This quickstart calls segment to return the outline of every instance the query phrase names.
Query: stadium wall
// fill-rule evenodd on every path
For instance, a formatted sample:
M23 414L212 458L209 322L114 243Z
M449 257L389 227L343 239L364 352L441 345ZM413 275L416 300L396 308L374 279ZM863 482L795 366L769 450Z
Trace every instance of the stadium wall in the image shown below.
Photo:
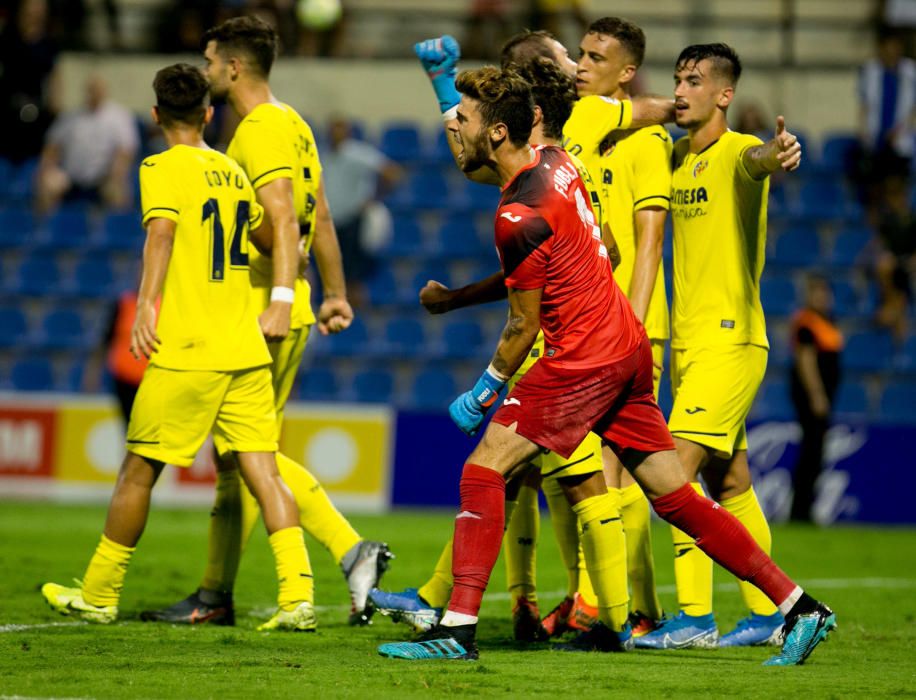
M457 430L446 415L400 411L383 406L293 403L288 406L280 449L304 464L322 481L334 501L345 511L384 512L393 506L456 507L461 466L475 443ZM0 399L0 498L107 501L123 454L123 428L113 401L106 397L42 394L1 394ZM816 516L820 523L857 522L916 524L910 496L916 489L916 474L899 462L912 441L912 428L839 423L829 431L826 452L827 467L821 480ZM749 426L749 454L758 496L772 521L785 520L790 506L791 471L798 452L800 429L795 422L761 421ZM192 468L166 470L155 492L156 501L173 505L211 503L214 475L209 446L204 446Z
M356 118L372 129L392 120L411 120L434 130L441 124L427 79L415 61L330 61L298 59L281 59L273 70L272 83L275 94L319 124L325 124L331 115L342 114ZM788 71L747 69L738 91L737 102L754 101L761 104L774 121L777 113L785 115L789 126L819 138L826 133L855 131L858 106L855 94L856 73L847 69L810 69L795 67ZM85 79L93 72L101 73L110 83L112 97L146 119L153 100L151 85L155 71L169 63L182 60L200 64L200 56L102 56L82 54L65 54L61 61L64 108L79 106L83 100ZM661 94L671 93L673 63L681 46L671 50L672 68L647 68L642 72L645 91Z

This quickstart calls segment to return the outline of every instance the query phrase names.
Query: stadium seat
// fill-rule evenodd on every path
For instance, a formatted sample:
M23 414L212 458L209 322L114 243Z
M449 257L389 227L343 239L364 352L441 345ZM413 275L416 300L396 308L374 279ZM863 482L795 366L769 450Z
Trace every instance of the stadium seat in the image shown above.
M384 266L379 266L365 282L365 286L369 303L374 307L394 304L399 302L400 298L400 292L398 283L396 278L390 267Z
M388 371L372 369L359 372L354 376L353 385L353 397L357 402L376 403L386 403L391 400L393 389L393 377Z
M321 344L321 352L331 356L350 356L359 355L365 352L368 342L368 330L360 316L356 316L349 327L345 331L331 335L324 339L326 342Z
M824 140L818 164L820 169L825 172L845 174L851 166L851 160L860 147L858 140L854 134L829 134Z
M468 181L464 187L463 200L455 200L456 208L460 209L463 205L472 211L483 212L495 214L500 198L500 189L497 187Z
M916 373L916 335L911 335L904 343L897 355L895 364L898 369L904 372Z
M450 372L441 369L431 368L418 373L414 379L411 397L411 406L416 409L424 411L447 412L449 404L457 397L458 393L454 378Z
M25 207L5 207L0 210L0 246L7 248L23 247L35 243L35 224L31 212Z
M916 424L916 387L916 383L894 383L886 386L880 400L879 411L879 418L883 421L890 423L908 424L909 425Z
M72 309L59 309L50 312L42 321L42 346L52 350L69 350L85 348L92 343L85 331L82 318L78 312Z
M13 389L17 391L51 391L54 386L54 375L51 363L46 357L31 357L20 360L13 365L10 378Z
M17 165L13 165L8 179L5 184L3 198L8 202L21 205L27 205L31 203L34 187L34 182L39 160L35 158Z
M862 262L862 258L872 238L871 232L866 228L845 228L838 233L830 257L830 264L839 267L849 267Z
M834 406L834 412L838 418L847 420L851 419L861 420L867 417L869 413L869 404L867 391L864 385L847 378L842 381L839 387Z
M27 343L29 334L27 317L21 308L17 307L4 307L0 309L0 348L11 348L20 347Z
M448 269L442 265L427 265L418 269L411 278L410 287L400 289L399 302L412 306L418 304L418 295L420 290L426 285L429 280L435 280L448 287L453 287L453 283Z
M103 220L98 247L111 251L141 254L145 240L145 235L140 222L140 218L136 212L108 212Z
M894 350L892 338L887 332L867 331L854 334L848 338L842 354L842 364L845 369L856 371L881 371L891 369Z
M74 282L74 291L77 296L88 298L108 298L113 294L114 282L114 273L110 261L103 257L91 257L80 262L76 268Z
M766 316L786 316L790 314L797 308L795 287L790 278L766 276L762 278L760 291L761 301Z
M409 182L410 192L410 199L412 206L418 209L444 209L448 206L451 195L447 179L439 169L426 168L412 175Z
M18 268L14 284L15 292L21 295L33 297L54 296L60 291L61 285L60 279L61 275L59 267L54 257L44 256L34 256L24 259Z
M385 328L383 347L378 349L379 354L395 358L408 358L421 356L426 354L426 342L424 326L416 318L398 318L390 319Z
M436 355L451 359L466 359L478 356L483 348L483 334L480 324L475 321L462 319L449 321L443 330L440 344Z
M455 167L455 162L448 141L448 135L444 129L437 131L431 147L426 155L426 160L431 163L450 167L451 168Z
M842 318L846 318L854 316L858 314L861 306L858 293L853 284L846 280L840 279L835 279L830 282L834 297L834 312L837 317Z
M52 213L44 225L45 234L42 238L42 243L53 249L70 251L83 249L88 246L90 228L87 208L80 206L65 206Z
M396 257L423 256L425 251L425 244L423 235L419 224L415 217L407 215L398 215L393 218L392 235L388 243L381 251L382 255L390 257Z
M492 250L492 246L485 246L476 227L473 217L465 215L453 215L445 218L437 232L437 239L435 251L438 256L447 259L473 258L481 257Z
M299 398L303 400L320 401L331 401L336 399L339 391L337 379L334 372L329 368L312 366L300 373L300 381Z
M794 406L791 401L788 383L784 380L767 380L759 389L752 408L751 417L760 420L792 420L795 416Z
M768 263L789 267L807 267L816 264L820 258L820 239L814 228L801 227L787 230L776 240L773 254Z
M392 160L400 162L409 162L418 160L422 157L421 136L419 128L416 124L406 123L393 123L388 125L383 129L380 140L380 150Z

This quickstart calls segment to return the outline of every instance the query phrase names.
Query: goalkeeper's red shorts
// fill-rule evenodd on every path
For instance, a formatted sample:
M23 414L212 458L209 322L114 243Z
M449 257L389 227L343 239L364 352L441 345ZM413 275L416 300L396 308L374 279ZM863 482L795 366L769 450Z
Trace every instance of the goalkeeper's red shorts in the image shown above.
M493 422L507 426L516 424L516 433L568 459L590 430L602 437L619 455L626 450L653 452L674 449L674 444L663 415L653 396L653 357L648 339L644 339L635 353L613 364L596 368L577 370L556 367L546 357L537 362L515 386L492 417Z

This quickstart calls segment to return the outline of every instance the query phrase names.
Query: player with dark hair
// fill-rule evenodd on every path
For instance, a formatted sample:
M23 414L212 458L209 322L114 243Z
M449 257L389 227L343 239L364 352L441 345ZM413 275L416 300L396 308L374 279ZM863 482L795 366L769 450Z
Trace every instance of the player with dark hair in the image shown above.
M674 145L671 213L674 239L674 279L671 372L674 403L668 423L687 477L699 489L697 478L701 473L712 498L739 520L765 553L771 549L771 532L752 486L748 464L745 421L767 366L768 343L759 287L765 256L768 177L775 170L793 171L800 163L802 149L779 116L775 138L764 145L757 137L729 131L726 115L743 68L735 51L724 43L687 46L677 59L675 71L676 123L688 133ZM766 594L749 583L739 582L742 596L751 614L720 640L712 609L712 564L688 533L675 533L675 568L681 611L637 642L637 646L658 649L779 644L783 633L783 614Z
M545 356L519 381L497 410L463 469L454 540L454 589L443 619L419 641L381 645L380 655L409 659L477 659L476 628L480 604L502 541L506 478L545 448L568 456L590 430L601 435L639 482L660 516L696 537L700 546L730 571L762 588L786 614L788 635L782 653L767 663L781 665L801 663L835 624L834 613L805 593L775 565L734 517L714 503L697 495L686 482L671 436L653 396L651 351L647 337L625 297L614 282L606 252L590 216L587 192L569 157L558 147L531 147L526 141L530 126L512 134L508 122L516 123L522 108L535 118L529 85L514 73L490 67L459 74L456 85L463 98L456 109L461 163L493 169L503 189L495 221L495 237L508 291L510 316L490 364L472 389L454 400L449 413L463 432L475 434L506 381L520 366L542 327L545 335ZM601 478L586 482L599 494L608 492ZM631 645L620 639L619 651Z
M104 532L78 589L47 582L41 592L54 610L93 622L110 623L117 619L119 598L127 568L147 521L152 488L166 464L189 467L211 430L237 459L242 478L262 509L276 563L279 582L279 609L273 619L283 619L285 628L308 629L314 613L310 570L294 499L280 477L275 460L279 430L271 412L275 400L269 367L271 358L259 323L248 272L248 231L260 227L265 215L245 174L233 160L207 146L201 134L212 116L206 80L198 69L186 64L177 64L158 71L153 84L158 101L151 114L163 131L169 150L144 160L140 169L143 222L147 232L136 318L132 332L132 353L150 359L135 401L127 433L127 451L111 500ZM161 313L155 311L161 293Z
M251 252L251 284L271 353L277 425L282 425L283 410L295 378L310 329L316 322L321 333L338 333L348 327L354 314L347 300L339 246L322 184L320 162L311 128L290 106L276 99L270 89L269 74L277 49L277 34L269 25L253 17L239 17L211 29L204 36L206 71L212 97L225 98L242 120L226 152L245 170L272 225L273 237L264 243L269 255ZM232 593L241 553L258 518L257 505L239 480L236 465L217 435L215 439L218 457L216 500L211 515L208 565L198 591L166 609L144 613L144 619L187 624L202 622L231 625L234 620ZM351 595L351 624L365 624L370 616L366 597L387 567L390 556L386 544L363 539L333 505L321 485L304 467L281 453L276 456L280 473L296 499L303 528L331 552L346 577ZM298 273L300 254L305 257L313 249L325 296L315 317L310 306L310 286Z

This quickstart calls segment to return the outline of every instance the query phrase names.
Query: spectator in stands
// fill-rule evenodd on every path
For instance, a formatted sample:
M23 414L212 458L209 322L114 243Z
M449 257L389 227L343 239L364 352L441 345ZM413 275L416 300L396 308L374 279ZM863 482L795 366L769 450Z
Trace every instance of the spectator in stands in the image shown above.
M112 208L123 209L131 205L131 188L132 166L138 150L138 126L131 112L108 98L106 82L99 76L94 74L86 81L86 107L62 115L54 123L49 131L39 166L35 207L41 212L51 211L62 201L85 201L102 204Z
M49 34L49 14L46 0L20 0L16 5L0 35L0 156L18 163L39 156L47 130L59 106L59 86L55 68L58 56L58 47Z
M877 55L861 67L858 84L860 109L859 122L860 141L864 157L854 159L853 163L861 163L860 172L853 173L864 186L866 203L872 215L881 205L885 180L889 177L908 177L914 148L912 122L916 108L916 62L904 56L904 42L898 30L883 26L878 32Z
M348 295L359 301L360 284L372 271L374 264L369 248L375 247L369 241L385 234L372 228L391 221L378 196L394 186L403 176L403 170L368 142L354 138L352 124L347 120L337 116L330 123L330 148L323 158L326 193L340 243L345 275L350 288Z
M509 3L505 0L473 0L466 23L465 39L462 43L462 51L465 59L479 59L483 60L492 59L494 55L494 47L501 46L512 34L509 15Z
M795 521L810 522L816 481L822 469L825 436L829 425L831 412L840 377L840 356L844 340L841 332L832 320L833 296L828 279L818 275L810 275L807 280L805 305L792 319L793 364L791 374L791 395L802 431L802 437L794 477L794 493L790 518Z
M876 277L879 285L880 297L877 318L878 323L892 332L898 342L903 342L907 333L908 308L912 302L911 277L916 267L916 218L910 205L908 189L905 177L889 177L885 182L883 202L879 215L878 231L879 247L876 259Z
M735 130L740 133L753 134L765 141L769 139L771 132L770 119L764 112L763 108L759 102L753 101L745 101L740 104L737 113L737 118L735 126Z

